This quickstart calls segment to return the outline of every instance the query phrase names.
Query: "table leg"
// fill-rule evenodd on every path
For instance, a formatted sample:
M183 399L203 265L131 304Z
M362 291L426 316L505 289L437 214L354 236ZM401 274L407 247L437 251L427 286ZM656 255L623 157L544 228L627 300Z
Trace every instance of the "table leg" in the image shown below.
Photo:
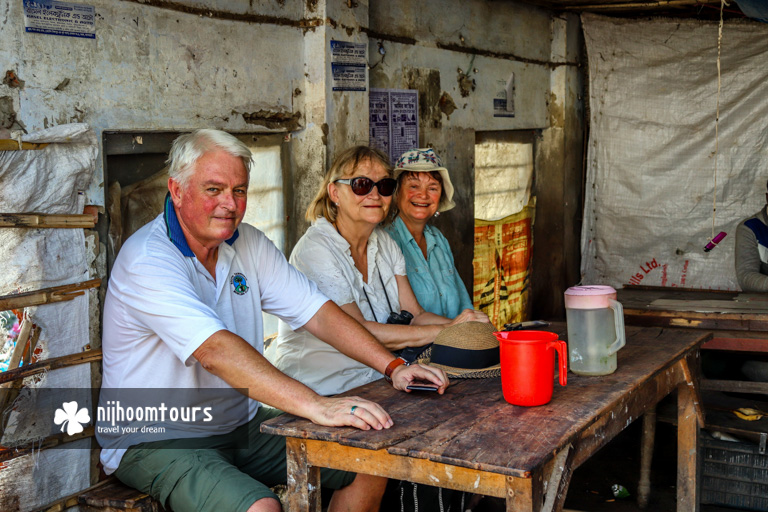
M699 506L698 483L699 484L698 455L699 422L696 409L695 387L684 381L678 387L678 463L677 486L677 512L699 512Z
M302 439L288 437L286 441L287 471L287 481L288 491L285 498L287 502L283 504L286 512L321 512L320 481L320 468L308 464L306 442Z
M570 444L557 454L547 469L549 475L542 512L558 512L562 510L565 500L572 475L572 465L574 450Z
M640 479L638 485L638 506L643 509L647 507L650 491L650 483L651 465L653 454L655 439L656 413L656 407L649 408L644 414L643 419L640 471Z
M542 492L543 484L543 479L541 473L537 473L533 478L518 478L510 476L506 477L506 512L540 512L543 501L543 496Z
M562 510L572 474L572 462L574 451L571 445L569 445L559 452L543 471L538 471L529 479L506 477L506 512L558 512Z

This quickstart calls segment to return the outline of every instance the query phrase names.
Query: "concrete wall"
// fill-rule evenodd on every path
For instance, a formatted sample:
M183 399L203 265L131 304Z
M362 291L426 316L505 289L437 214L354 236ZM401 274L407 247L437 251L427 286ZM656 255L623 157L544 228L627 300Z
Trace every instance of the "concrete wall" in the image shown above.
M215 127L236 132L283 131L290 135L286 250L290 250L307 227L302 215L335 152L368 139L368 95L363 92L333 92L328 47L332 39L369 44L369 87L418 89L420 93L420 146L433 146L448 164L457 187L457 208L436 222L457 250L457 268L470 287L472 276L474 133L480 131L536 129L541 133L536 169L539 184L569 176L580 180L581 136L580 30L577 18L555 19L551 12L522 3L479 0L391 1L299 0L262 2L211 0L180 3L157 0L96 0L96 40L25 33L21 2L0 0L0 61L20 78L22 86L0 85L0 119L13 119L12 127L35 131L57 124L75 121L89 123L99 135L104 131L184 131L200 127ZM552 238L553 229L562 233L564 218L571 227L573 211L561 212L561 204L580 206L580 192L566 200L561 194L574 192L570 186L538 188L547 216L537 218L536 233L537 254L545 254L544 274L572 284L578 251L564 255L560 245L577 241ZM493 99L515 73L515 118L493 117ZM89 192L89 202L103 205L103 179L97 179ZM562 263L568 262L569 271L560 273Z

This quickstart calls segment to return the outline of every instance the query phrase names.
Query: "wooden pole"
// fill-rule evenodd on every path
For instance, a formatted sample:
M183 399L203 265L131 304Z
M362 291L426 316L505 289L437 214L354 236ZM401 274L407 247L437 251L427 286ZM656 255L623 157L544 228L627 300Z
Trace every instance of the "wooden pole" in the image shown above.
M11 139L0 139L0 151L37 150L45 148L49 143L35 143L23 142L19 143L18 141Z
M75 365L90 363L101 360L103 358L101 349L96 349L74 354L48 359L34 363L12 370L0 373L0 384L17 380L48 371Z
M699 5L709 5L720 4L720 2L696 0L659 0L657 1L635 2L601 4L581 5L567 6L563 10L572 11L612 11L625 10L648 9L672 7L685 7Z
M11 228L82 228L89 229L95 227L95 222L93 216L88 214L53 214L31 213L0 213L0 227Z
M100 279L96 278L88 281L20 293L10 295L0 296L0 311L15 309L51 303L71 300L83 294L85 290L92 288L99 287L101 283Z

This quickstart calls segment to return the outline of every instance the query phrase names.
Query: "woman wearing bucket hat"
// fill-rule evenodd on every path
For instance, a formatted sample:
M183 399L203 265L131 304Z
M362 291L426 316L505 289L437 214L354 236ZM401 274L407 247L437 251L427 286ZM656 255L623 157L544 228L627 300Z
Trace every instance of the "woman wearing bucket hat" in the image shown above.
M305 217L313 224L298 242L289 261L317 284L319 289L345 311L362 324L389 350L394 351L410 347L421 347L433 342L444 327L468 321L489 320L481 312L465 311L452 320L425 311L419 304L408 282L403 255L396 243L379 225L387 217L396 185L388 158L379 151L359 145L343 152L335 159ZM350 358L303 330L295 332L280 321L277 339L271 344L266 354L273 364L286 374L304 383L321 395L336 394L381 378L382 374ZM441 384L441 391L447 387L448 380L443 371L430 366L425 366Z
M430 148L409 150L402 155L395 164L395 178L399 181L392 215L396 215L393 222L385 228L398 244L405 256L407 276L418 301L425 310L446 317L453 318L466 309L473 309L472 301L455 267L454 259L448 241L437 228L428 224L429 220L454 207L453 197L454 189L448 172L438 155Z

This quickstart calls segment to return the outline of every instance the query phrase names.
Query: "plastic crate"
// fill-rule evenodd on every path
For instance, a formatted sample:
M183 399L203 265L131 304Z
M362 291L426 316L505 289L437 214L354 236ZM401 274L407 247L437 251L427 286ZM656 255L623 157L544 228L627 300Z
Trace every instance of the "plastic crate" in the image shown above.
M700 452L702 456L702 469L701 503L727 506L756 511L768 511L768 453L760 453L760 447L756 444L740 442L728 442L715 439L703 432L700 439Z

